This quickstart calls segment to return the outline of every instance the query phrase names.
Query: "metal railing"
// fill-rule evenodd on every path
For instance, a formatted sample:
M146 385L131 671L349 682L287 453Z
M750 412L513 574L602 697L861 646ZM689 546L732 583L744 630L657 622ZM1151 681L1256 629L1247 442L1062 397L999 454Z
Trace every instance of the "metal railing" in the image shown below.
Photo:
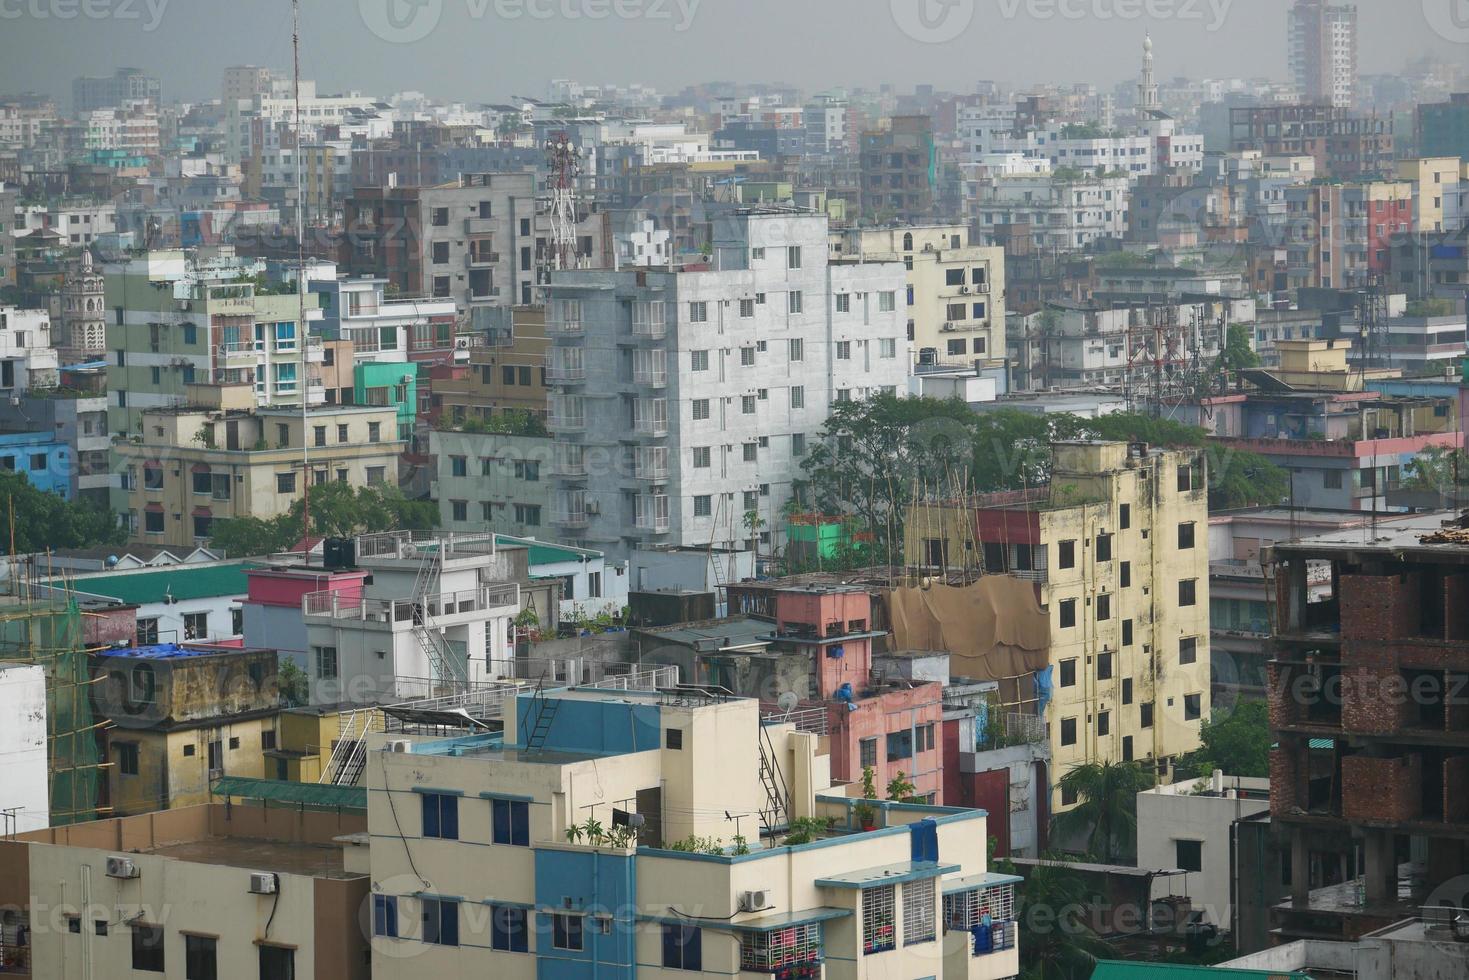
M762 723L793 723L797 731L827 736L830 732L829 714L825 707L812 707L785 712L781 711L767 712L762 715Z
M422 597L389 599L374 598L328 590L308 594L303 599L303 615L311 617L383 623L391 625L421 626L441 616L451 616L519 605L519 584L505 583L449 593L431 594Z
M357 558L381 558L420 559L428 557L454 558L497 554L494 532L443 533L432 531L394 531L360 536L357 540Z

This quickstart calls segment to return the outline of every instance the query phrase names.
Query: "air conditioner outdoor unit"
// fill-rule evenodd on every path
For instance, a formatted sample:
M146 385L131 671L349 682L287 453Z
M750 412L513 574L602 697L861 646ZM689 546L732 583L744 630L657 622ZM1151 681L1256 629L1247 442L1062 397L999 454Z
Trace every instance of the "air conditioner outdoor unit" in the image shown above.
M469 348L470 344L468 338L461 337L456 340L456 349L464 350Z
M401 381L402 384L407 384L412 383L415 379L415 375L403 375Z
M960 294L966 295L970 293L970 288L967 286L961 286L959 290Z
M130 858L118 856L109 856L106 861L106 876L123 879L136 878L140 876L140 872L137 866Z
M598 501L589 501L584 504L584 513L590 515L598 515L600 512L600 506Z
M268 872L251 872L249 882L249 892L253 894L262 895L276 894L278 889L277 874Z
M769 907L769 895L768 890L761 889L741 892L738 896L738 908L740 912L753 912Z
M388 751L395 753L412 753L412 742L408 740L392 740L386 743Z
M941 332L952 332L954 328L952 322L946 322L942 325Z

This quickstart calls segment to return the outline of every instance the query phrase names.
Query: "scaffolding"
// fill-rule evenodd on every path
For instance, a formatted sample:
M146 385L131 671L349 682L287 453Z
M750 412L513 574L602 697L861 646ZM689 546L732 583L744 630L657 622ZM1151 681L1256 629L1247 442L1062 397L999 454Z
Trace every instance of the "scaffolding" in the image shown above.
M73 597L60 589L37 589L46 596L0 606L0 662L39 665L44 669L47 700L48 768L50 776L50 820L53 827L95 819L103 810L98 791L99 776L103 766L96 733L110 722L98 721L93 714L90 686L93 682L83 626L83 615Z

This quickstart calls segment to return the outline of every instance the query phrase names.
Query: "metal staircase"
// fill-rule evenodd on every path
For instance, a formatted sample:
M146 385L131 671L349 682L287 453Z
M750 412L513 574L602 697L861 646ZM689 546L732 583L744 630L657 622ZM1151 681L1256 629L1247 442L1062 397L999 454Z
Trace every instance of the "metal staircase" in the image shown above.
M366 736L372 728L375 717L373 709L363 708L339 715L339 736L326 763L322 768L318 782L348 786L356 784L366 764Z
M526 738L525 749L534 750L543 747L550 731L560 704L560 699L546 699L544 692L545 676L544 673L538 683L531 701L531 711L534 713L530 731Z
M437 597L441 588L441 552L436 551L427 555L427 559L420 564L411 595L414 635L419 646L427 658L434 676L443 684L451 688L451 693L466 691L468 687L467 666L462 664L432 622L428 612L428 599L431 592Z
M788 824L791 810L790 794L782 773L776 763L776 752L765 725L761 724L759 728L759 740L760 760L759 775L766 794L766 806L760 810L761 825L766 834L773 834L777 828Z

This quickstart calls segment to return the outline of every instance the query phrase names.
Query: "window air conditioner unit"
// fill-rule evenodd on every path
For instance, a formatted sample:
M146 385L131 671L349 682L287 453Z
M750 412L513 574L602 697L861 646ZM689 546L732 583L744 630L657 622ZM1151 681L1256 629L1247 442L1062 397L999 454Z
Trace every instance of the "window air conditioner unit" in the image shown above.
M118 856L109 856L106 860L106 876L121 879L139 878L140 870L130 858Z
M769 907L769 890L760 889L740 892L738 896L738 911L743 912L753 912Z
M251 872L249 882L249 892L253 894L262 895L276 894L278 889L277 874L268 872Z

